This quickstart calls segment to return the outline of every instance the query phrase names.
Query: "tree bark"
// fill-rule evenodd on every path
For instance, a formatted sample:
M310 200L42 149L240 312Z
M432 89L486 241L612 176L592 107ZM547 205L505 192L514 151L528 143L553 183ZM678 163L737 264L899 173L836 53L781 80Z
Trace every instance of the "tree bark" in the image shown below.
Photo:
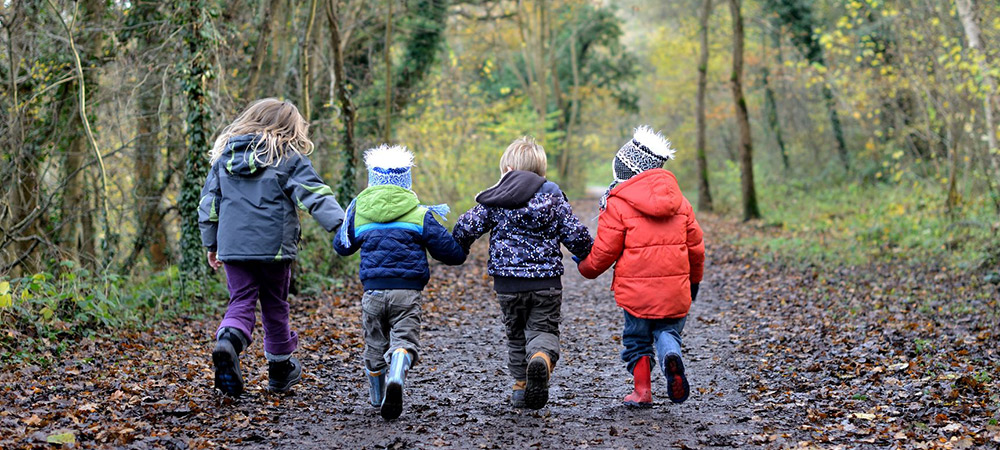
M0 274L9 271L12 277L36 272L41 267L40 258L34 253L40 242L29 237L34 236L43 228L42 219L44 215L39 214L39 168L41 156L41 147L28 138L27 131L30 121L27 116L30 112L19 107L22 90L27 94L31 89L18 83L22 55L15 53L14 48L20 50L26 47L20 40L32 35L24 32L26 22L31 20L24 8L24 2L15 2L10 15L6 16L2 24L6 34L6 49L9 66L8 86L9 114L5 119L8 127L5 133L0 134L0 142L12 156L12 167L11 178L19 181L7 186L6 210L0 208L0 224L4 225L0 249L3 258Z
M743 219L747 221L761 217L755 191L752 155L752 145L751 132L747 108L742 86L744 42L744 36L743 19L741 13L741 0L729 0L729 3L733 26L733 43L731 83L737 122L739 130L739 153L741 168L741 185L743 209Z
M149 259L152 268L163 269L168 263L166 243L166 232L163 222L163 215L160 205L162 199L163 187L155 181L159 179L160 151L162 147L160 135L159 116L160 90L152 86L142 86L138 91L136 126L137 134L134 155L136 207L136 220L138 231L131 253L123 269L129 270L134 264L136 257L148 247ZM158 44L158 40L144 40L139 48L148 48Z
M696 107L697 137L696 152L698 176L698 207L700 211L712 211L714 206L710 190L706 145L706 114L705 109L707 85L707 76L709 56L708 24L712 8L712 0L703 0L699 16L699 32L700 50L698 66L697 95Z
M103 7L103 2L98 0L88 0L83 3L82 21L79 15L80 4L75 5L70 24L63 18L60 10L49 0L48 4L58 18L67 36L76 73L77 99L77 118L70 122L71 129L83 128L85 135L76 134L70 143L63 164L63 173L65 182L62 213L63 212L64 229L68 234L63 236L71 244L71 257L84 262L89 267L93 269L97 267L96 247L94 243L96 232L92 215L94 208L89 207L85 198L84 155L88 146L92 149L98 164L100 189L96 194L102 216L104 236L102 246L106 251L105 257L110 259L114 248L108 244L116 242L109 225L107 194L107 177L102 156L93 133L86 109L88 96L86 90L88 83L95 87L97 83L83 70L82 58L73 35L75 26L78 21L93 25ZM81 43L93 54L100 54L101 34L92 30L84 33ZM93 57L87 59L92 66Z
M580 178L573 176L572 172L574 166L570 157L573 148L571 139L577 134L577 125L579 121L580 101L580 91L579 56L577 50L577 36L575 30L571 36L569 44L570 52L570 62L571 74L573 82L571 99L569 108L570 112L566 125L566 130L560 155L559 170L558 174L560 182L570 190L575 189ZM553 59L552 77L554 83L558 83L558 75L555 69L554 58Z
M263 12L263 16L260 26L260 33L254 51L250 66L249 79L243 93L244 101L251 101L256 95L261 72L268 45L271 39L272 24L274 11L280 6L280 0L270 0L267 9Z
M790 169L790 164L782 132L775 95L774 91L769 82L770 72L765 63L762 69L762 81L765 91L765 106L768 124L775 138L780 154L783 166L786 171Z
M995 176L1000 175L1000 147L998 147L997 126L995 114L997 105L997 80L991 75L989 57L985 51L978 20L972 0L955 0L959 15L967 38L968 43L977 62L986 87L986 94L984 102L984 112L987 129L986 133L989 146L988 157L991 162Z
M956 134L953 129L950 119L945 114L946 127L945 131L948 151L948 190L945 204L946 212L950 217L954 217L957 213L960 202L960 197L957 190L957 178L958 174L959 148L956 141Z
M836 109L836 102L831 88L824 82L822 89L822 93L827 109L835 139L837 146L838 154L844 167L845 171L850 171L850 162L839 114Z
M301 109L304 117L307 122L311 120L311 100L310 96L311 86L311 69L310 49L316 12L317 0L311 0L305 35L302 45L301 60L301 90L302 102Z
M383 143L387 143L391 142L391 127L392 105L392 65L391 56L392 34L392 5L394 0L387 0L386 26L385 33L384 61L385 69L385 101Z
M344 129L341 137L343 165L338 190L338 198L342 203L354 197L356 188L355 183L357 172L357 151L355 141L355 128L356 110L347 88L347 83L344 66L344 59L338 12L339 0L328 0L326 7L326 13L330 28L330 43L333 54L334 76L336 95L340 106Z
M519 34L522 41L521 52L525 67L525 75L518 77L530 98L540 124L538 137L539 141L544 141L545 123L548 112L548 105L546 51L546 45L547 9L546 2L542 0L535 0L533 13L525 4L523 0L517 0L517 21ZM511 65L516 74L516 65Z
M187 16L186 34L188 74L183 84L186 98L187 114L187 151L185 159L185 166L178 205L181 219L181 244L182 258L180 266L182 277L182 298L198 297L202 295L203 280L206 274L205 253L202 245L198 220L198 212L201 188L205 181L208 170L209 128L211 117L208 103L206 82L211 76L211 65L206 56L211 49L211 39L203 35L207 11L203 1L191 0L186 11L181 12Z
M784 139L779 116L775 93L770 81L770 70L766 62L762 63L762 83L765 90L765 106L768 124L774 136L779 149L783 167L786 171L790 169L790 164ZM780 36L776 30L769 34L777 52L777 64L780 66L783 62L780 46ZM765 53L765 61L768 59Z
M790 27L792 40L811 64L826 65L821 45L814 33L816 25L812 15L812 2L808 0L766 0L765 5L768 10L777 14L779 20ZM850 172L850 160L839 114L836 109L836 104L833 92L829 85L824 81L821 92L831 125L839 157L846 171Z

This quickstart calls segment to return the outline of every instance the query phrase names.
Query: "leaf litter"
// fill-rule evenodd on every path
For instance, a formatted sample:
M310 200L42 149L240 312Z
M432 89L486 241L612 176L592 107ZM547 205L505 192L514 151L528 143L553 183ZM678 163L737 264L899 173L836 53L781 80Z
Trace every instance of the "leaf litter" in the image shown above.
M516 410L507 405L510 385L502 325L485 267L485 244L478 243L470 261L460 268L432 265L432 282L424 292L422 361L409 375L403 417L387 424L367 402L367 386L360 361L360 284L350 279L343 288L312 298L292 299L292 325L301 334L298 354L305 367L303 382L287 397L266 394L266 364L258 341L241 357L248 390L241 399L226 398L212 389L211 338L218 318L175 320L151 329L74 342L59 362L48 367L6 363L0 371L0 448L27 448L56 445L86 448L328 448L498 448L523 447L664 448L969 448L1000 445L997 293L971 275L931 266L877 264L829 269L763 258L722 238L746 233L744 225L704 214L709 263L705 283L684 333L685 361L693 393L682 406L667 402L663 376L653 375L654 409L630 410L620 400L631 391L631 378L619 362L621 315L609 290L610 274L593 281L581 278L568 258L564 287L561 359L553 375L550 404L540 411Z

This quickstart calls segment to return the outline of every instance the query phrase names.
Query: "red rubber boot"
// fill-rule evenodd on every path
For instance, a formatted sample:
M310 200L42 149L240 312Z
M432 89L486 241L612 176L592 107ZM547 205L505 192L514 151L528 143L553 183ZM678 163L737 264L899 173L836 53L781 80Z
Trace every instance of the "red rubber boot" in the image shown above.
M624 405L631 407L641 407L645 408L652 407L651 380L650 356L642 356L637 362L633 370L634 386L634 392L624 398Z

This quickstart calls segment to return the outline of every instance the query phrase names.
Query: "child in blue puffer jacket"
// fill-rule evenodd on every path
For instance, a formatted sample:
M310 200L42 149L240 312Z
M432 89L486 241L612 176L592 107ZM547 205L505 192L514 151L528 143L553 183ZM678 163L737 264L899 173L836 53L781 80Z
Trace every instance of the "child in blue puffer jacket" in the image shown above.
M502 313L508 341L508 368L515 381L512 389L511 402L514 407L540 409L548 402L548 381L559 355L559 324L561 320L561 277L564 272L560 242L579 258L586 258L594 241L587 229L573 213L569 203L557 184L545 179L547 161L544 149L530 138L522 137L507 147L500 160L501 178L497 184L477 195L476 200L479 204L460 217L453 230L453 236L467 253L474 241L486 232L490 232L490 256L488 271L494 278L494 286Z
M224 264L230 297L228 308L216 334L217 341L212 356L215 367L215 387L228 395L237 397L245 390L238 356L250 343L256 320L255 310L259 300L264 331L264 350L268 363L269 391L286 392L301 379L302 365L291 353L297 348L298 336L289 326L289 304L287 300L292 261L296 259L300 230L298 210L308 211L327 231L333 232L342 225L344 215L331 190L317 174L307 156L314 147L308 136L308 124L292 103L267 97L254 102L219 134L210 155L212 165L203 188L199 208L199 224L210 267L217 269Z
M432 216L432 211L444 215L448 214L446 205L422 206L412 189L411 170L413 155L403 147L384 145L366 152L365 161L368 171L368 186L348 208L345 224L334 240L335 251L345 256L361 250L360 277L365 290L362 299L362 320L365 343L364 356L367 376L370 383L370 401L373 406L381 406L380 415L387 420L396 419L402 412L403 385L407 371L418 361L421 305L421 292L429 280L429 268L426 253L445 264L458 265L465 261L466 255L444 227Z

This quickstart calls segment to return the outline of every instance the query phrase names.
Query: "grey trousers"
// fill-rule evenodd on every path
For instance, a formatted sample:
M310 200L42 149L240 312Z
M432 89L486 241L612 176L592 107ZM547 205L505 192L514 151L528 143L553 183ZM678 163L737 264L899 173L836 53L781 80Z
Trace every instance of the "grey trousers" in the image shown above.
M364 357L366 368L373 372L382 370L388 367L393 352L400 348L408 350L412 357L411 367L417 364L419 347L419 336L421 325L421 291L401 289L365 291L362 300L362 322L365 344Z
M554 367L559 357L559 324L561 320L561 308L562 290L553 288L544 290L518 293L497 293L506 331L508 351L508 369L515 380L525 380L528 359L537 352L543 352L548 355Z

